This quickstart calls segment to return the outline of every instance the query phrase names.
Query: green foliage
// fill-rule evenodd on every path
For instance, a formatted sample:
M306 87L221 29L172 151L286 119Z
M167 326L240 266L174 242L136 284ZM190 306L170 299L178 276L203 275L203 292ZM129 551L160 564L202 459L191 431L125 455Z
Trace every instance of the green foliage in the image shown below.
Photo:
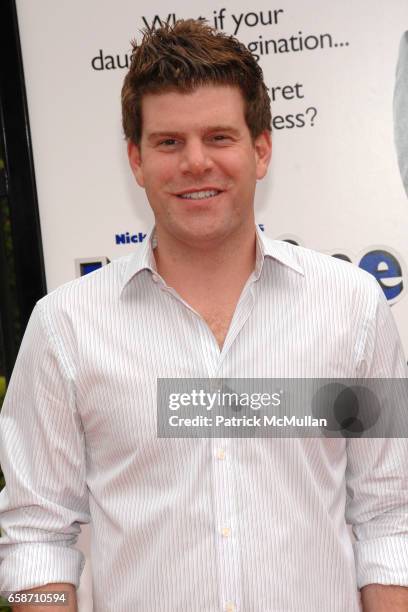
M7 605L7 602L3 599L5 598L0 597L0 612L11 612L11 608Z
M4 242L4 249L6 261L6 284L8 287L8 294L13 314L13 330L15 339L19 343L21 339L22 332L18 308L16 300L17 293L15 269L14 254L11 226L10 212L7 198L0 198L0 222L2 225L2 234ZM1 370L0 374L4 374Z

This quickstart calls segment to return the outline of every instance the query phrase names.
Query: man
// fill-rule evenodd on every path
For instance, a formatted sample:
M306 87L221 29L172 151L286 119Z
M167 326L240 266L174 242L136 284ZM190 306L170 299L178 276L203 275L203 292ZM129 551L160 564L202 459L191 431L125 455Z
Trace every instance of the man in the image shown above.
M357 587L362 588L365 612L408 610L408 533L406 468L408 457L406 440L190 438L184 439L158 438L156 416L157 378L224 378L405 377L405 365L395 326L376 280L353 266L313 252L266 238L254 224L255 183L266 175L271 153L269 101L259 65L241 43L190 19L146 33L140 46L135 45L132 64L122 91L123 122L130 164L138 184L145 190L155 217L155 227L141 249L93 274L64 286L38 302L25 336L1 417L1 458L7 485L1 496L0 589L14 591L28 589L69 590L72 607L83 564L82 554L73 547L82 523L91 522L94 611L262 611L353 612L359 609ZM345 521L352 522L356 540L354 556Z

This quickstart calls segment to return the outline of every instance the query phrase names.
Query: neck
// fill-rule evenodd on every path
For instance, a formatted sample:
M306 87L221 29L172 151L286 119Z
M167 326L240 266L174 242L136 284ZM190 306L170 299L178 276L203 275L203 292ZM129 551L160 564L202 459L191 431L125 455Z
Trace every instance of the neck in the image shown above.
M183 296L195 296L199 298L211 295L215 296L233 294L241 290L246 281L254 269L256 257L256 231L254 223L251 229L246 228L222 240L208 244L192 244L168 237L166 233L156 229L157 247L154 251L157 269L160 274L168 285L174 288Z

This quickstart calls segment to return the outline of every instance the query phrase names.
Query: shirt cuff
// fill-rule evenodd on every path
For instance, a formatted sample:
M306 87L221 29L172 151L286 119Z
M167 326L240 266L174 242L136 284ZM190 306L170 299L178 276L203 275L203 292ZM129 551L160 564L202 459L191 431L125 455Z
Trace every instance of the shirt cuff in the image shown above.
M18 591L41 586L51 583L70 583L79 588L80 579L85 563L85 557L83 553L75 548L57 545L43 544L19 544L10 546L10 551L0 565L0 591Z
M353 544L357 576L357 585L360 590L364 585L376 583L387 585L391 585L408 586L408 536L395 536L393 537L382 537L367 541L356 542Z

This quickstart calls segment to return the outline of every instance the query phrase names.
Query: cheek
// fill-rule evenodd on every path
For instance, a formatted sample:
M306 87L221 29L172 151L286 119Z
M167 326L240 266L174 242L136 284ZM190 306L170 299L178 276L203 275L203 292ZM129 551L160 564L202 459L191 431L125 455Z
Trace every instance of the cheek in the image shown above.
M159 190L163 188L165 189L167 185L170 185L175 176L175 169L173 164L169 164L167 160L160 159L155 161L152 165L144 169L144 179L146 187L146 191L150 191Z
M255 156L251 153L240 151L231 152L226 161L225 166L229 170L230 174L238 178L243 177L247 178L254 175L256 171L256 163Z

